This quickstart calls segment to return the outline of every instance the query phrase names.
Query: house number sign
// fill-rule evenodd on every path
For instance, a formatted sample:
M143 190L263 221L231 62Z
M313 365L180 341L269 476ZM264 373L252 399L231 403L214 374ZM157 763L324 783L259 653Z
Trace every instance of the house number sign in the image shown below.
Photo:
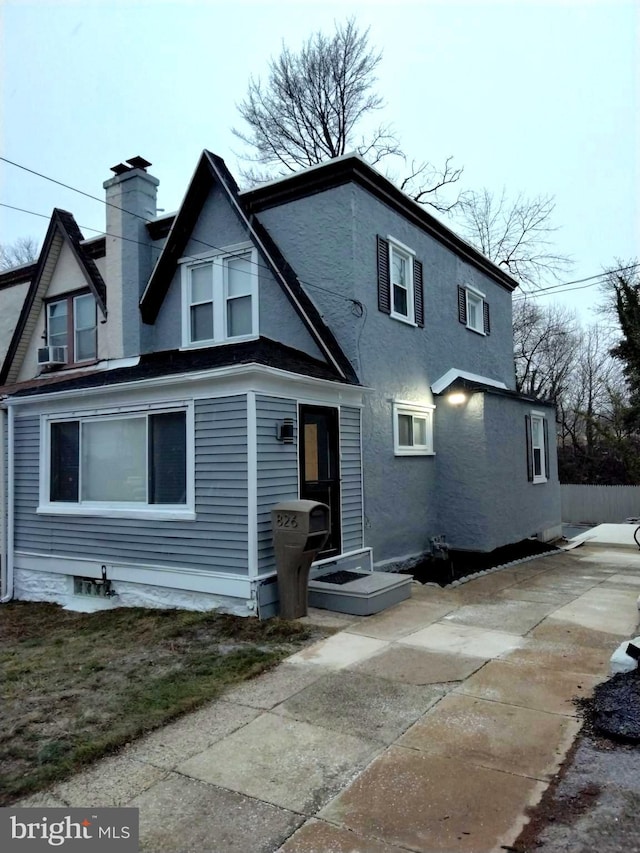
M283 513L276 513L276 526L279 528L284 528L293 529L298 528L298 519L295 514Z

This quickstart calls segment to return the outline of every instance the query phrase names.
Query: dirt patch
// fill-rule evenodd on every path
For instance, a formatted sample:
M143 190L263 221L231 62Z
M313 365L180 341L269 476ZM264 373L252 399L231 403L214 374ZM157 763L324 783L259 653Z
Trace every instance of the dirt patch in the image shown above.
M619 673L596 687L590 705L591 722L596 732L622 742L640 743L640 671L637 669L626 673Z
M516 543L498 548L486 553L452 550L448 552L448 560L426 559L409 571L417 581L421 583L434 582L444 586L456 580L515 561L558 551L556 546L533 539L527 539Z
M228 687L261 672L305 644L329 632L278 619L266 621L213 613L122 608L90 614L66 611L53 603L13 602L0 608L0 804L4 805L73 772L85 764L217 696Z

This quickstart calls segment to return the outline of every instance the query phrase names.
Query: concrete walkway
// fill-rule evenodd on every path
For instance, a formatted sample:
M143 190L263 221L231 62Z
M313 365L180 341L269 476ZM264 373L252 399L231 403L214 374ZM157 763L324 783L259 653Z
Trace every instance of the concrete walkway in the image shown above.
M23 801L19 805L132 806L140 809L141 851L176 853L399 853L403 851L482 853L512 844L524 823L526 809L537 802L580 728L573 697L586 696L608 673L608 659L620 641L636 632L640 586L640 555L628 549L587 547L509 567L450 589L415 585L413 598L380 615L359 619L317 611L309 618L343 627L339 632L288 659L276 669L228 693L225 698L158 731L49 792Z

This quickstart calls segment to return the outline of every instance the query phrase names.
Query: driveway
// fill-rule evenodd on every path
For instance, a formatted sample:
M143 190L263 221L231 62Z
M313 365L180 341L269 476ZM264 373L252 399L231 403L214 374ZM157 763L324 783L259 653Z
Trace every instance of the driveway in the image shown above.
M412 598L377 616L357 618L315 610L308 619L338 626L339 632L291 657L278 668L230 692L222 699L156 732L69 781L16 805L131 806L140 809L141 850L174 853L275 853L397 853L404 851L483 853L511 845L524 825L526 808L537 803L581 727L573 698L585 696L608 674L608 659L619 642L637 630L640 558L631 548L587 546L507 567L451 588L415 585Z

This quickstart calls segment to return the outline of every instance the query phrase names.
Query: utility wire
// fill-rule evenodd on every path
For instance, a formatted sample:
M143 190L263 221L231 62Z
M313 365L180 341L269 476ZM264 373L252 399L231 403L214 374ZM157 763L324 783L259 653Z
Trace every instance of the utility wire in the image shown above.
M563 282L543 288L536 289L533 293L518 295L514 297L514 301L520 301L527 298L535 298L546 294L550 295L584 289L579 287L573 288L572 285L603 278L612 273L622 272L639 267L640 263L635 263L630 265L607 271L580 279ZM155 221L133 212L65 183L4 157L0 156L1 161L48 181L63 187L100 203L118 210L148 223ZM334 291L298 278L300 282L310 287L315 288L356 305L361 306L359 301L338 294ZM108 233L84 226L78 226L87 230L146 246L149 245L132 239ZM49 218L48 216L6 204L0 203L0 206L44 218ZM217 251L223 252L222 248L206 241L191 237L192 241ZM251 265L271 271L270 267L258 262L250 261ZM224 253L228 256L240 255L244 252L240 250L236 253ZM203 259L190 256L184 256L190 260L198 261ZM584 287L590 287L601 282L595 281Z

